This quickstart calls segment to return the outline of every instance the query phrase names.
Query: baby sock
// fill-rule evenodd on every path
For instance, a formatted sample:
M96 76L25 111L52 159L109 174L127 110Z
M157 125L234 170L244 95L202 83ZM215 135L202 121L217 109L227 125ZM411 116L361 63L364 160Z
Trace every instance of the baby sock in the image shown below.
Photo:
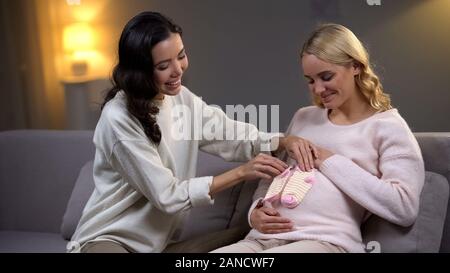
M281 196L281 194L285 185L289 178L290 172L291 167L289 167L281 174L275 177L272 182L267 192L263 201L267 201L272 202L279 199Z
M293 172L289 179L285 184L285 186L281 195L281 204L288 208L293 208L297 206L302 201L306 194L311 188L314 181L314 170L307 172L303 172L297 167L291 172Z

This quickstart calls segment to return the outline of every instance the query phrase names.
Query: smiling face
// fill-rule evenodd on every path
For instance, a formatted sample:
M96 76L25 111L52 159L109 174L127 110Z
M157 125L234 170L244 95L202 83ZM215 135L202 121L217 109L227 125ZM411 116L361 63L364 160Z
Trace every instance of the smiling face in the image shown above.
M165 95L173 96L178 94L181 89L181 80L184 72L188 66L188 60L180 34L171 33L169 37L155 45L151 51L154 62L154 69L155 83L160 93L157 97L161 98Z
M326 109L336 109L342 107L348 102L358 97L356 85L354 77L359 74L360 69L351 65L347 66L332 64L324 61L311 54L305 54L302 58L302 64L304 75L308 82L308 86L311 92L323 105Z

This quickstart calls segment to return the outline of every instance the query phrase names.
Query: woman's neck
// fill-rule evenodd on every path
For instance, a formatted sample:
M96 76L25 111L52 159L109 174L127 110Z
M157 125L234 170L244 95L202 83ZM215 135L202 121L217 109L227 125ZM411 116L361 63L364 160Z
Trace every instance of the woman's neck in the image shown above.
M154 100L162 100L160 101L164 100L165 96L163 93L158 93L154 98Z
M348 125L356 123L365 119L371 116L378 111L372 107L367 100L362 94L363 93L358 92L359 96L355 96L354 98L347 101L339 107L330 111L329 114L329 119L334 123L341 125Z

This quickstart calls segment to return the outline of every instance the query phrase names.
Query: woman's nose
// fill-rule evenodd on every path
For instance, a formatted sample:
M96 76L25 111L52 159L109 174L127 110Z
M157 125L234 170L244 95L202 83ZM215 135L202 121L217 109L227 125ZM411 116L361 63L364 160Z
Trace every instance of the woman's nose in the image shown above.
M319 95L321 95L319 94L326 90L325 86L321 83L316 82L313 87L313 90L314 94Z
M176 77L182 74L183 70L182 65L180 62L175 62L174 69L172 74Z

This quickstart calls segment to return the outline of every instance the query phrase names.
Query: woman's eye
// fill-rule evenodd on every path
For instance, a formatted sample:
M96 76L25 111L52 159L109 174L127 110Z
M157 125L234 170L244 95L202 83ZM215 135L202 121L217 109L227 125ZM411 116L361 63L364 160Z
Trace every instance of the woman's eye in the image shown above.
M186 56L186 54L183 54L179 56L178 59L180 59L180 60L185 58Z
M333 78L334 74L330 74L332 75L327 75L322 77L322 80L325 81L329 81Z
M156 68L160 71L166 70L168 67L169 66L159 66Z

